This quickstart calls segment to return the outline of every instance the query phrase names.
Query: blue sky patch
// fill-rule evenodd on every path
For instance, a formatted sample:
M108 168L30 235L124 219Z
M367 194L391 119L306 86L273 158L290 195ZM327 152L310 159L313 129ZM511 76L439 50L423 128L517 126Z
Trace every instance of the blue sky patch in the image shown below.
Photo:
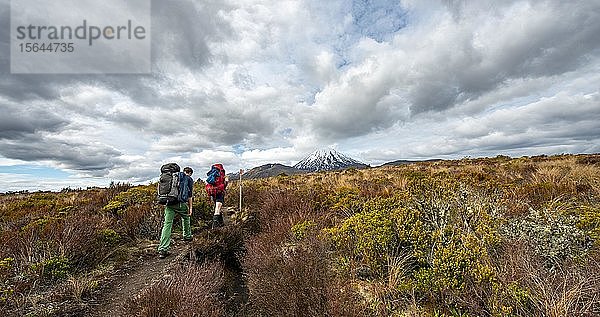
M32 165L15 165L11 166L0 166L0 173L13 174L29 175L37 179L42 178L65 178L70 176L70 174L64 171L57 169L49 167Z
M407 11L403 10L399 1L373 0L353 0L352 9L353 22L357 32L363 36L371 38L378 42L382 42L390 40L395 33L407 25Z

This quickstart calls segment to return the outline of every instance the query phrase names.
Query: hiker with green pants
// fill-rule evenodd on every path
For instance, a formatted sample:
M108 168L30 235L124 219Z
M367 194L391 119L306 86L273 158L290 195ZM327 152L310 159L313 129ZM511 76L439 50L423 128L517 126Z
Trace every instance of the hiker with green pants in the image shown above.
M160 241L158 248L159 257L164 258L169 254L168 250L170 245L172 226L175 214L179 214L182 220L183 234L183 241L192 241L190 225L190 220L193 210L192 204L193 186L193 180L191 177L193 170L189 167L184 167L179 184L180 194L178 201L172 204L166 204L164 211L164 221Z

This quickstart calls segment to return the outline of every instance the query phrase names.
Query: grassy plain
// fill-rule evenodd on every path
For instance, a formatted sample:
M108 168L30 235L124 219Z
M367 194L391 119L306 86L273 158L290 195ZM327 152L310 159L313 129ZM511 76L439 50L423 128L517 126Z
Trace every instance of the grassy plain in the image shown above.
M499 157L419 163L401 166L316 173L243 181L244 210L237 211L223 230L207 230L211 207L198 183L195 194L195 257L184 258L181 272L128 300L132 316L151 316L152 306L164 306L160 295L168 293L183 299L200 293L207 300L169 301L169 313L190 317L201 309L206 315L284 316L596 316L600 314L600 155L562 155L517 158ZM102 280L112 269L128 261L130 248L143 241L159 239L163 208L154 204L155 185L137 186L114 184L110 188L48 193L25 193L0 195L0 309L19 315L44 316L85 313L88 299L104 291ZM238 206L238 183L232 182L225 201L227 206ZM79 303L76 309L48 303Z

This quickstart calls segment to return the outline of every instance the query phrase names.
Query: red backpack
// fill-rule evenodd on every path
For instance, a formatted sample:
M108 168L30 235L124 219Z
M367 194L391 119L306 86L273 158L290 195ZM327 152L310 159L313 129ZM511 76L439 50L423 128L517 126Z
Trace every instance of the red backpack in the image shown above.
M219 193L223 193L227 185L225 181L225 171L222 164L214 164L209 172L207 172L207 176L208 176L205 187L206 191L209 196L213 196Z

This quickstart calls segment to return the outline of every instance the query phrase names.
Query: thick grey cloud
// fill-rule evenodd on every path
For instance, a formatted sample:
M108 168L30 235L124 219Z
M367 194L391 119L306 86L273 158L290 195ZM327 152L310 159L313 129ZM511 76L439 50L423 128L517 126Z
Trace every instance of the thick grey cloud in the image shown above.
M437 23L428 22L412 32L399 32L390 44L384 46L365 43L366 59L351 67L338 81L329 85L317 95L316 103L318 111L312 125L323 137L336 139L367 134L375 130L382 130L406 119L403 107L377 107L384 99L394 95L393 91L400 91L400 101L410 108L411 114L443 111L465 102L475 100L507 83L530 78L544 78L558 76L587 67L592 60L597 60L600 49L600 4L596 1L581 1L574 3L559 1L542 1L530 2L516 1L499 4L485 1L481 3L450 2L454 9L448 17L444 11L436 11L431 19L438 19Z
M0 102L0 109L2 109L2 114L0 117L0 140L18 140L23 137L33 134L39 131L44 131L53 132L58 131L67 124L67 120L48 110L31 107L24 105L11 105ZM1 155L2 150L0 150Z
M600 92L588 94L576 93L565 91L552 96L535 101L495 108L472 115L457 117L449 111L435 115L419 115L410 122L388 129L385 133L377 134L355 140L350 146L357 148L368 148L361 154L367 161L377 164L400 158L460 158L466 156L493 156L504 154L513 156L564 153L590 153L597 152L600 141L600 130L597 123L600 119ZM377 144L377 148L371 148L367 144ZM599 77L596 75L589 79L595 81ZM389 135L398 136L395 141Z
M71 124L66 118L59 116L49 104L27 105L8 103L0 104L3 114L0 118L0 155L5 158L21 160L30 162L43 161L59 167L83 172L92 176L103 176L107 174L107 170L120 164L125 163L118 157L123 153L103 143L90 141L76 137L82 127Z
M115 149L97 144L89 144L70 142L62 140L58 140L38 134L32 134L18 140L19 141L7 140L0 140L1 153L4 157L12 159L17 159L25 161L46 161L53 162L59 167L79 171L95 176L106 176L107 170L123 162L118 158L121 153Z
M0 137L11 140L4 142L0 155L26 161L47 161L75 170L93 170L97 173L108 173L109 169L123 163L117 158L123 153L109 144L102 134L86 134L87 139L65 137L63 132L77 135L77 129L104 129L108 124L122 131L130 130L130 136L140 132L153 136L157 144L171 144L163 149L168 152L215 146L219 144L234 144L249 139L258 141L273 130L270 118L263 117L260 111L241 111L229 105L217 90L203 91L188 81L210 64L213 57L206 41L217 41L224 36L232 36L227 23L220 18L218 12L228 8L223 4L188 1L152 1L152 75L42 75L10 75L9 24L9 1L1 1L0 6L0 76L0 95L12 105L0 104L4 116L0 120ZM179 141L171 142L177 136ZM52 109L43 103L48 102Z
M219 33L225 31L226 25L219 21L214 10L219 8L191 1L152 1L152 27L153 33L152 42L152 55L161 59L165 57L173 58L182 64L194 70L199 70L207 64L211 56L209 49L206 43L206 37L219 37ZM221 30L217 29L216 24L220 24Z
M581 1L574 3L560 1L516 2L501 3L502 8L494 8L497 4L488 3L487 9L495 9L498 15L486 21L474 15L464 15L455 23L468 23L471 27L464 29L458 27L453 35L457 45L445 47L431 64L438 66L423 75L412 93L415 112L449 108L459 99L475 99L510 79L552 76L575 70L589 62L590 57L600 49L600 3L593 1ZM431 98L432 91L443 91L441 98ZM481 10L481 4L474 5ZM481 28L477 23L484 23Z
M55 99L60 97L60 89L67 86L86 84L94 86L102 86L130 97L141 105L154 106L163 106L168 102L175 101L172 106L176 107L182 104L176 101L161 97L159 87L169 80L164 74L170 72L171 63L179 64L184 69L198 71L209 63L211 55L206 43L206 38L218 39L221 33L227 34L227 25L219 20L215 10L220 10L216 5L205 5L192 1L152 1L152 63L153 73L148 75L76 75L28 74L10 75L10 51L9 46L10 24L10 7L8 1L1 1L0 6L0 57L0 94L12 98L17 101L22 101L34 99Z
M0 1L0 93L3 97L21 101L24 100L47 99L55 98L58 94L53 88L51 82L41 80L38 76L26 75L9 75L10 71L10 1Z
M562 135L566 139L578 136L588 136L592 139L598 137L600 130L595 123L600 120L600 94L570 96L565 94L561 94L551 98L545 99L525 106L500 109L480 117L463 120L454 130L456 135L460 137L476 138L496 133L513 134L525 134L533 130L540 130L547 134L553 133L556 137Z

